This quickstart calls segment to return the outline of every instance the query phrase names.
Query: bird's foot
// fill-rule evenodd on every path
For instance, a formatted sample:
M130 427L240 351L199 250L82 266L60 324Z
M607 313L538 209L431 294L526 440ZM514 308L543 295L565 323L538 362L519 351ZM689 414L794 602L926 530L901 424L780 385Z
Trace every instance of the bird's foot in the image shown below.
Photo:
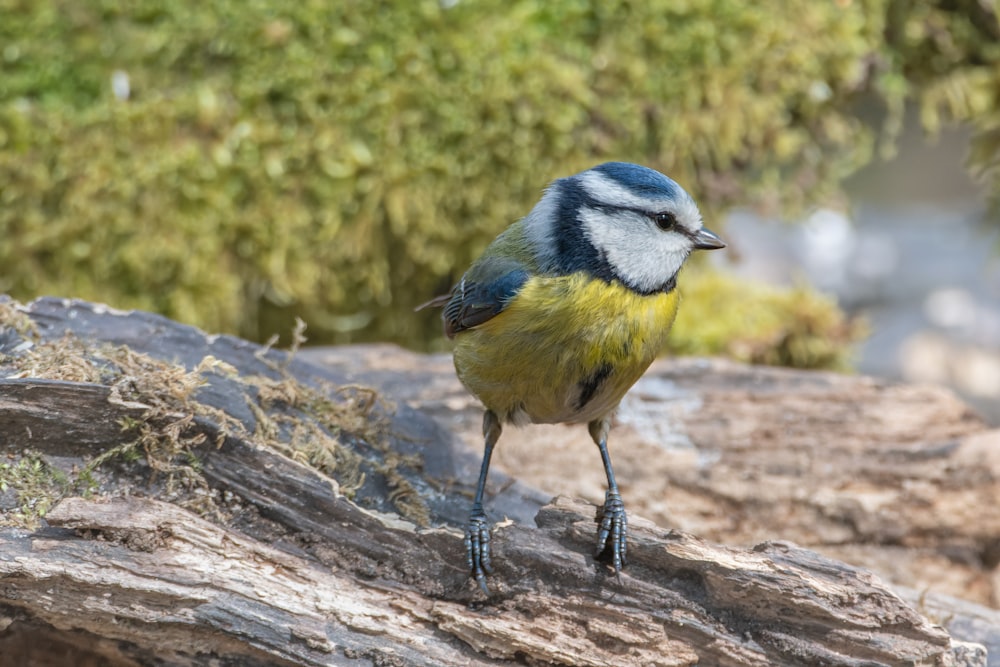
M598 515L599 525L595 557L599 557L603 554L609 554L616 574L620 572L626 563L627 541L627 518L623 502L619 493L615 491L607 491L604 505Z
M466 561L470 574L476 581L485 595L491 594L486 583L486 575L492 573L490 541L491 537L491 526L488 522L484 512L473 510L466 527L464 542L466 550Z

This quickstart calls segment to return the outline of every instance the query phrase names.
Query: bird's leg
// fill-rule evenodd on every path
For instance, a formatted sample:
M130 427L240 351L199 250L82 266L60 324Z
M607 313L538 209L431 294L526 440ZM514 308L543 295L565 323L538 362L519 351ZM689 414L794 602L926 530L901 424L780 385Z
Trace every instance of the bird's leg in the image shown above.
M476 580L484 594L489 595L485 577L492 572L490 544L491 528L482 506L483 495L493 449L502 431L502 426L496 414L488 409L483 418L484 453L472 508L466 529L464 541L466 552L466 560L470 573Z
M608 481L608 488L604 505L600 517L595 558L610 550L613 568L617 574L626 563L627 541L627 518L623 502L617 486L607 446L607 440L611 422L610 415L592 422L588 425L590 434L599 449Z

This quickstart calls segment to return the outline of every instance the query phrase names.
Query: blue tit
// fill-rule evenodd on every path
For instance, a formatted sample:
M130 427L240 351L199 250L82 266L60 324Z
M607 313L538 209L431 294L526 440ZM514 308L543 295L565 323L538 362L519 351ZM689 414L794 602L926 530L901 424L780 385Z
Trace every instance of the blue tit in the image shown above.
M485 406L483 425L485 449L464 541L468 571L487 595L486 575L492 573L489 524L482 503L491 456L504 424L551 423L586 423L600 453L607 478L607 492L599 523L595 557L608 556L617 574L626 562L627 518L606 445L612 416L619 402L663 348L678 307L677 274L693 250L724 248L724 241L703 226L698 208L692 197L673 180L649 168L612 161L551 183L530 213L504 230L472 265L451 292L424 305L443 306L444 332L454 340L454 363L459 379Z

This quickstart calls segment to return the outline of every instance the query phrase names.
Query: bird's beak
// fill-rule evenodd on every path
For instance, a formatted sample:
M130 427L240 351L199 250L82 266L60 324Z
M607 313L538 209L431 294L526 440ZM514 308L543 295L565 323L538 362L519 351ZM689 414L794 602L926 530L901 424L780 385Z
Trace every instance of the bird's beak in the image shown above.
M701 228L693 237L695 249L709 250L716 249L720 249L726 247L726 243L717 235L713 232L705 228Z

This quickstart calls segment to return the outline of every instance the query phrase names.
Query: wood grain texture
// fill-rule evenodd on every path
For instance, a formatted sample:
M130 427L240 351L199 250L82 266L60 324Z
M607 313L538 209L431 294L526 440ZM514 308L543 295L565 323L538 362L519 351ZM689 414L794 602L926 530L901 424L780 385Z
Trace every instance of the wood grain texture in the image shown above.
M676 527L728 545L752 545L765 540L786 540L875 571L903 586L967 599L993 608L999 605L1000 514L986 509L1000 506L1000 430L989 428L951 392L937 387L893 383L866 377L749 366L718 360L659 360L624 399L608 442L627 508L661 525ZM387 345L360 348L308 350L304 356L357 380L385 388L402 401L450 425L473 452L481 447L480 408L456 381L447 356L420 356ZM494 467L551 494L582 497L597 505L603 498L605 479L597 453L582 427L537 426L504 432L493 456Z
M378 500L376 486L349 498L334 478L199 414L189 428L206 436L196 455L208 490L218 498L218 513L205 517L161 499L163 486L140 462L109 467L94 498L65 497L37 530L0 528L0 648L30 664L68 664L69 658L113 665L478 665L511 664L618 665L987 665L985 647L961 641L926 615L923 599L905 601L872 573L786 542L762 540L747 546L723 545L648 521L632 505L629 566L619 579L591 558L595 507L568 496L546 502L546 495L502 472L491 479L490 514L511 517L495 529L494 595L485 599L464 572L460 530L478 457L451 436L475 411L432 360L384 348L337 350L350 362L312 364L302 354L283 371L304 381L373 382L397 404L390 421L391 446L411 455L417 442L427 464L412 472L431 506L432 526L418 527ZM119 424L141 408L109 399L110 389L102 384L10 377L0 382L1 451L12 460L31 447L53 466L77 467L130 435ZM120 313L81 302L46 300L25 307L50 339L74 330L85 345L123 344L191 368L209 353L248 374L273 370L250 343L213 337L144 313ZM236 420L253 420L237 382L216 382L201 397ZM749 385L810 387L816 376L792 373L777 380L764 369L737 368ZM990 611L973 605L958 611L989 642ZM684 390L703 406L710 403L711 378L702 392L695 373ZM959 411L948 435L961 440L978 428ZM748 481L729 499L728 512L753 503ZM935 619L946 619L948 601L933 598ZM777 502L769 489L760 489L764 510ZM721 449L726 430L715 441L702 434L698 441ZM793 469L791 455L772 468ZM671 421L678 405L662 401Z

